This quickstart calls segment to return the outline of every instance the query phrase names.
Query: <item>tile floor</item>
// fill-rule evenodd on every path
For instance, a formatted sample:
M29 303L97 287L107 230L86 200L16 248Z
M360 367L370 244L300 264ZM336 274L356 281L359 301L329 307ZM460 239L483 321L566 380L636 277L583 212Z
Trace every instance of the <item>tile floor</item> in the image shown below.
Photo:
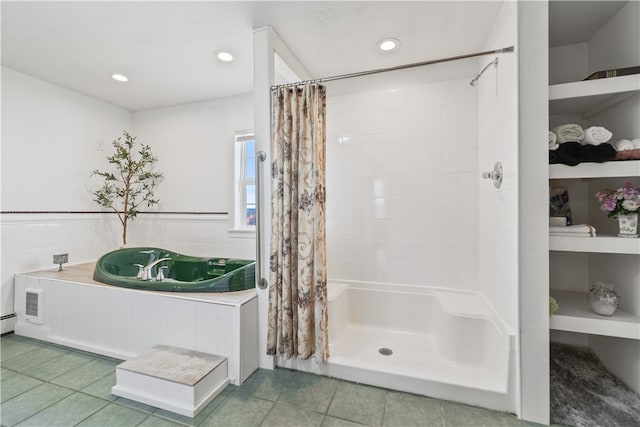
M1 366L1 391L0 418L2 426L101 426L105 427L128 426L305 426L441 426L498 427L535 425L518 420L512 415L349 382L316 375L282 369L257 371L240 387L230 385L196 417L192 419L149 406L111 395L110 390L115 383L115 367L122 361L9 334L2 337L0 344Z

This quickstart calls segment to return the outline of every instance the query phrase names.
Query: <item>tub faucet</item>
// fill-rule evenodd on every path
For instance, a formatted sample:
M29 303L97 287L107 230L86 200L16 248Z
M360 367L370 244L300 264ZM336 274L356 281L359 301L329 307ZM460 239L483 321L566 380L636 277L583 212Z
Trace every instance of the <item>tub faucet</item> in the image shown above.
M142 280L148 281L152 280L153 277L152 272L152 268L161 262L166 261L171 261L171 258L161 258L150 263L146 266L142 268L142 272L138 274L138 278Z

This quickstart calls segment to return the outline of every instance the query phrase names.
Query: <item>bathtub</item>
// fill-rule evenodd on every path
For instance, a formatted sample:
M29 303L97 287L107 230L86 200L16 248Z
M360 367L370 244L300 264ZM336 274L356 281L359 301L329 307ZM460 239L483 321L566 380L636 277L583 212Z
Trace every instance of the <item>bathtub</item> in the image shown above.
M440 288L341 281L329 283L328 294L330 357L326 364L319 364L312 361L285 360L279 357L277 365L318 373L352 381L500 410L513 411L512 371L514 366L513 347L514 336L482 296L476 292L455 291Z
M99 258L95 265L93 280L115 286L155 291L182 292L219 292L238 291L252 289L255 285L255 261L227 258L196 257L184 255L158 248L145 247L123 248L106 254ZM149 276L148 280L141 277L143 273ZM161 271L164 278L158 278Z

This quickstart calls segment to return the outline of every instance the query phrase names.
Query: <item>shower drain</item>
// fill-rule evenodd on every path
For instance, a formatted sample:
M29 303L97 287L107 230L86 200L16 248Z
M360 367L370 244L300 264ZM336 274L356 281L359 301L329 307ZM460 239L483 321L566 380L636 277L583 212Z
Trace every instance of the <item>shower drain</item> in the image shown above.
M389 348L383 348L385 347L381 348L377 351L382 355L387 356L389 356L393 354L393 351Z

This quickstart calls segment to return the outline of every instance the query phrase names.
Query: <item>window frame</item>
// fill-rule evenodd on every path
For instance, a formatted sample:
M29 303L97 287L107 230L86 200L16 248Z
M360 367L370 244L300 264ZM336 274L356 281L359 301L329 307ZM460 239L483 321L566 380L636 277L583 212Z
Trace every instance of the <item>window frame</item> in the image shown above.
M247 168L247 142L253 141L255 146L255 132L251 130L236 132L234 138L234 158L233 179L234 185L232 222L230 232L239 236L255 236L255 225L246 225L246 214L248 206L247 199L247 188L251 185L255 186L255 176L252 178L247 178L246 174Z

